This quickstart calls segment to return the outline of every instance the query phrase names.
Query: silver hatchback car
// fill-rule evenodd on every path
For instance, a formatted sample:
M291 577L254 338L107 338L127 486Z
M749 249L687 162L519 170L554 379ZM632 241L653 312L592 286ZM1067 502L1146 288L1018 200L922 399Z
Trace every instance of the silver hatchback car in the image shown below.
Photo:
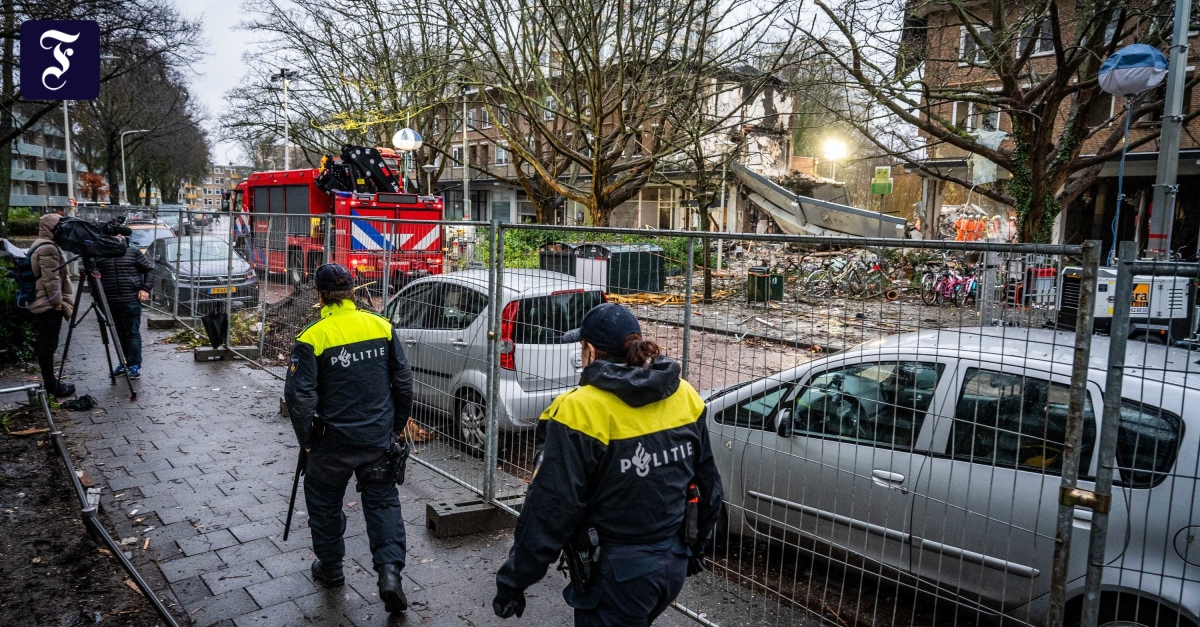
M1038 329L978 328L910 333L873 342L772 376L718 392L709 398L709 429L726 488L729 533L820 547L817 553L867 566L868 570L1017 623L1044 624L1047 617L1074 335ZM1200 459L1200 370L1193 352L1132 342L1129 347L1120 421L1100 624L1196 626L1200 609ZM1081 462L1081 487L1092 488L1107 365L1108 339L1093 340ZM1079 613L1092 511L1080 508L1075 510L1067 612Z
M385 310L403 344L415 378L415 400L420 406L454 416L452 436L470 451L482 450L485 434L488 381L488 305L490 297L487 270L468 270L425 277L408 284L391 299ZM606 299L601 288L560 273L537 270L504 270L501 300L501 332L499 428L510 432L535 428L540 415L556 396L577 384L582 368L579 343L563 343L562 334L578 326L585 312Z

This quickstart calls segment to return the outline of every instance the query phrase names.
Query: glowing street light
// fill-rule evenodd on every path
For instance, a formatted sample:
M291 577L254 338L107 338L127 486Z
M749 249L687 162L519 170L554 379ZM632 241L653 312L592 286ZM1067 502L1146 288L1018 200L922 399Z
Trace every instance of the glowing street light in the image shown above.
M836 162L846 156L847 149L846 145L843 141L836 139L829 139L823 144L824 158L831 163L831 178L836 181Z

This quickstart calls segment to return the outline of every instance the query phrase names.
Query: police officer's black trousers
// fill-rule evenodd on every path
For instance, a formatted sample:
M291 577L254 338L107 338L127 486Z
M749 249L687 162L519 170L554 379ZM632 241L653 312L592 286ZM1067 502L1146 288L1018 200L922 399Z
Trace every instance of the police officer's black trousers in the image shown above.
M681 591L687 572L687 550L679 539L673 538L656 544L627 546L617 545L602 546L599 579L588 593L578 598L569 587L563 592L568 604L575 609L575 627L646 627L665 611Z
M357 447L348 445L332 432L327 432L311 449L307 463L304 489L315 556L324 563L336 563L341 561L345 553L344 534L346 526L343 501L347 485L354 478L356 469L371 466L385 453L386 449ZM394 564L404 568L406 553L406 536L396 484L389 482L361 483L361 501L374 565L377 569L384 564Z

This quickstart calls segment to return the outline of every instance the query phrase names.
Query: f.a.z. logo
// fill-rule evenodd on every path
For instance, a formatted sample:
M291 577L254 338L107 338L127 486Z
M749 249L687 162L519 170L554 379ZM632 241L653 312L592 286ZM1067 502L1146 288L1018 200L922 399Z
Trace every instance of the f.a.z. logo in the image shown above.
M98 97L100 80L100 40L98 23L90 20L69 21L49 20L44 21L30 20L21 25L21 97L27 100L90 100Z

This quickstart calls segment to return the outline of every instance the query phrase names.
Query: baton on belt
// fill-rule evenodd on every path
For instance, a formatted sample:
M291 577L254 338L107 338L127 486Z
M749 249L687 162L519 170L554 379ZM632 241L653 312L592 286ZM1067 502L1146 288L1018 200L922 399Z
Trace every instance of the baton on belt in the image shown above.
M283 536L283 541L287 542L293 515L299 480L304 471L306 465L308 452L301 446L299 453L296 470L294 476L289 505Z

